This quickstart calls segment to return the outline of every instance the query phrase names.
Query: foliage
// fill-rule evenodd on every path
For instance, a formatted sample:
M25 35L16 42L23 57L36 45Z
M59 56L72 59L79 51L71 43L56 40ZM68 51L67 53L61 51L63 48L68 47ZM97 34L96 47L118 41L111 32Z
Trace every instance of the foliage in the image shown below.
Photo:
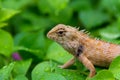
M61 23L73 26L81 26L80 29L85 29L92 33L91 34L92 36L97 37L108 42L119 44L120 42L120 0L53 0L55 1L49 0L0 0L0 80L86 80L116 80L114 79L120 80L120 59L119 55L116 59L114 59L109 68L105 69L100 67L96 67L97 73L97 75L92 78L86 78L89 73L89 72L82 64L76 60L76 64L67 69L61 69L57 66L64 63L72 57L71 55L66 52L63 48L56 43L50 40L46 37L47 32L53 27L57 24Z

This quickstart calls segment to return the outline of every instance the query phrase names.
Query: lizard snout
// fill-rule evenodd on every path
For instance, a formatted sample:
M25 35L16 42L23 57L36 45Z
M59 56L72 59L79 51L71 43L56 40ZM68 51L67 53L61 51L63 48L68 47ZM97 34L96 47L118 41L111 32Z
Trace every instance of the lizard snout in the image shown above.
M47 37L50 39L54 39L54 34L51 29L47 34Z
M47 37L50 38L51 31L50 33L50 30L47 34Z

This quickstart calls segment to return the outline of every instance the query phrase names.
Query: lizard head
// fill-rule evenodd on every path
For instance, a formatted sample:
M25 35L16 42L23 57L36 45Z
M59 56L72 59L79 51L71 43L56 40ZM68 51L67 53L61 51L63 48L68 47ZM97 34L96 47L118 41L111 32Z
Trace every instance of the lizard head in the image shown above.
M80 31L77 29L73 27L64 25L63 24L59 24L57 25L52 29L48 32L47 37L55 41L60 44L63 48L74 55L79 55L78 52L82 52L82 50L80 49L82 49L81 45L80 41L79 43L80 37L81 37L84 35L86 35L81 31ZM82 39L84 38L81 38L81 40Z
M47 37L61 44L69 43L67 42L70 41L68 42L75 40L77 38L77 34L78 30L75 28L61 24L56 25L53 29L52 29L48 32Z

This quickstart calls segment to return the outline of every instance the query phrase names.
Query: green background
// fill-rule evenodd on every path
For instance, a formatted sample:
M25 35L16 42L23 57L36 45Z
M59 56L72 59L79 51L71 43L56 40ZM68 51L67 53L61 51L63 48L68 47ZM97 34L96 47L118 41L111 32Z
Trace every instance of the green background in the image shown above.
M0 0L0 80L87 80L116 80L114 79L120 80L120 56L115 59L114 59L109 68L105 68L97 67L96 66L97 74L95 77L91 78L86 78L89 73L89 72L80 62L76 60L76 63L72 66L67 69L62 69L58 68L58 65L60 65L64 63L69 60L72 56L67 52L59 45L46 37L47 32L56 25L59 24L63 24L70 25L74 27L80 27L80 30L84 29L89 32L90 32L90 36L109 42L115 43L118 44L120 43L120 0ZM20 60L15 60L14 56L11 55L16 54L14 53L19 54Z

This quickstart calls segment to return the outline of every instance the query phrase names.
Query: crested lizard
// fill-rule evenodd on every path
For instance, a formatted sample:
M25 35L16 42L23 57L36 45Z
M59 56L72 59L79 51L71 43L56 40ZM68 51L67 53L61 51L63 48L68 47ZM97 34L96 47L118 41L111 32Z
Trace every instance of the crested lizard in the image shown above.
M66 68L73 64L74 64L75 60L75 58L76 58L83 63L83 64L86 68L90 70L89 77L93 77L96 73L96 71L94 65L104 67L108 67L113 59L117 56L120 55L120 45L110 43L100 40L99 40L89 37L88 33L87 35L83 30L80 31L76 28L66 25L62 24L59 24L57 25L52 29L48 32L47 37L57 42L58 43L66 50L74 56L73 58L61 66L61 68Z

